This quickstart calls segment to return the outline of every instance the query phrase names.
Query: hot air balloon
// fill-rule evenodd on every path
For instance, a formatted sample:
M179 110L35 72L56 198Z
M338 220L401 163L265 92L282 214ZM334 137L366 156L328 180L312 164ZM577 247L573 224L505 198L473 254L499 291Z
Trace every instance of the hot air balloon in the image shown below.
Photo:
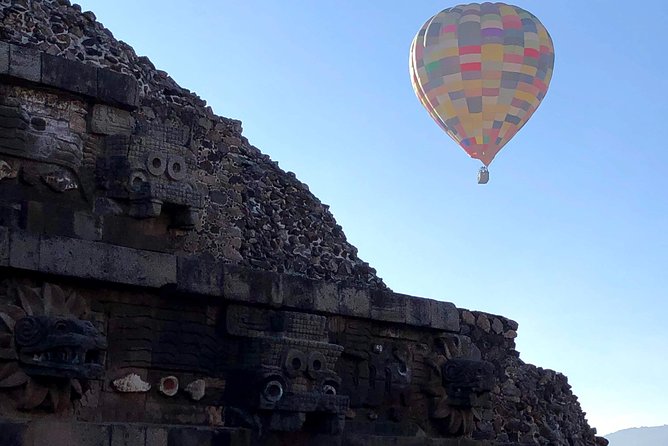
M483 163L478 176L478 182L485 185L489 178L488 167L498 153L531 117L547 93L554 67L554 49L552 40L547 30L535 16L521 8L501 3L474 3L445 9L429 19L418 32L411 45L409 67L412 85L417 97L437 124L473 158L478 159Z

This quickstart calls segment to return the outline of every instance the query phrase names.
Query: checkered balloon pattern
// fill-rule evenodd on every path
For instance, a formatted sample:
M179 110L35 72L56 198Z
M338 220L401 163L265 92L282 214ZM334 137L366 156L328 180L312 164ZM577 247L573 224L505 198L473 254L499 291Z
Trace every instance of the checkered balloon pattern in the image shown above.
M438 125L449 135L472 157L481 160L487 167L500 150L526 123L546 95L553 72L554 60L553 42L546 29L535 16L521 8L500 3L476 3L446 9L435 15L424 24L412 42L409 63L412 84L417 97Z

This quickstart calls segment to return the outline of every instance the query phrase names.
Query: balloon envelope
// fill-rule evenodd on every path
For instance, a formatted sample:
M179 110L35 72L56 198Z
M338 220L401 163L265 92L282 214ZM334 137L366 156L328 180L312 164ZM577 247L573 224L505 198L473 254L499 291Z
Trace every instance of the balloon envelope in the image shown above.
M418 32L411 45L409 68L414 91L420 101L440 127L459 144L471 156L489 165L500 150L524 125L535 111L547 93L554 67L554 49L552 40L546 29L535 16L521 8L500 3L474 3L445 9L428 20Z

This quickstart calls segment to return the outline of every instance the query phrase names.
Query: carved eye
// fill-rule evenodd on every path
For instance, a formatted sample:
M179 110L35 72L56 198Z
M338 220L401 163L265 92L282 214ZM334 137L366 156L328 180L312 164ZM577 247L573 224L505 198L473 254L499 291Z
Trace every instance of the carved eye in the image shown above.
M276 379L270 379L265 385L262 392L262 396L268 401L274 403L278 402L282 397L284 393L283 385L280 380Z
M400 363L397 370L398 370L398 373L403 376L406 376L408 372L408 368L406 364L404 363Z
M326 381L324 385L322 390L325 395L336 395L338 391L338 386L336 382L332 381Z
M318 372L323 371L326 367L326 359L324 355L320 352L315 352L309 353L308 362L308 367L307 372L311 378L315 378Z
M304 353L299 350L295 349L290 349L285 358L284 367L289 376L293 377L297 376L307 369L307 364L306 358Z
M185 178L187 173L185 159L182 157L174 156L169 158L167 166L167 174L172 180L179 181Z
M147 168L150 173L155 176L159 176L163 175L167 167L167 162L165 158L162 154L156 153L150 153L147 159Z
M451 364L447 363L443 365L443 377L446 379L453 379L458 373L455 366Z
M57 321L54 326L55 331L63 333L68 331L68 325L65 321L59 320L61 321Z
M31 125L35 130L40 131L44 131L46 128L46 121L42 118L37 117L33 117L31 120Z
M131 174L129 182L129 188L135 192L139 192L147 181L147 180L144 174L140 172L135 172Z
M45 327L37 317L25 317L17 321L14 328L14 336L16 344L23 347L34 345L40 341L45 336Z

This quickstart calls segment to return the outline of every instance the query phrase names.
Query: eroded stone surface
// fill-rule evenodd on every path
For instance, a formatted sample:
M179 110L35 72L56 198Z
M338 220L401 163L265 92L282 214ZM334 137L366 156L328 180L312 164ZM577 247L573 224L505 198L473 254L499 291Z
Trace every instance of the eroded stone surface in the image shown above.
M184 390L187 392L192 400L197 401L201 400L205 396L206 392L206 381L202 379L197 380L193 381L186 386Z
M60 88L104 102L84 110L74 129L57 127L63 122L53 110L27 110L25 99L13 99L19 109L17 117L28 126L22 131L37 135L46 132L75 138L61 141L72 146L61 152L74 154L65 166L94 181L96 159L109 160L103 139L135 134L143 139L142 129L133 127L135 122L146 122L150 126L168 129L188 129L188 139L177 144L180 154L164 147L150 149L150 140L128 145L164 156L168 165L170 156L182 156L188 168L177 173L166 167L163 182L155 174L138 172L112 181L126 188L136 181L150 186L140 198L111 187L106 194L127 201L129 215L144 218L159 218L166 203L175 216L166 222L165 237L172 239L171 247L187 253L208 252L218 259L259 269L304 275L316 279L344 281L359 285L385 287L371 267L360 259L329 211L293 174L283 171L242 136L240 121L215 116L202 99L177 85L167 74L156 69L146 57L138 57L127 44L116 41L103 26L65 3L27 0L25 6L5 4L0 21L1 40L13 43L11 54L16 53L16 66L8 59L8 70L20 79L43 83L53 88ZM122 75L138 84L137 109L132 111L131 84L113 77ZM47 123L46 130L36 131L31 124L33 115ZM51 163L52 154L42 151L34 159ZM129 243L103 228L112 243ZM185 234L167 233L168 227L193 229ZM133 243L148 248L153 234ZM139 224L127 231L140 236L146 225ZM128 159L126 169L137 170L139 164ZM110 219L99 224L118 227L118 222ZM7 91L3 96L11 98L18 93ZM36 33L32 23L43 24ZM97 70L94 84L91 67ZM175 181L184 183L174 190ZM158 143L170 143L168 137ZM120 93L125 99L113 98Z
M592 446L597 442L564 375L522 363L515 348L518 324L500 316L458 309L452 304L391 293L349 242L327 208L293 174L285 172L243 137L240 121L216 116L201 98L184 89L96 22L95 15L65 0L0 0L0 155L0 263L2 275L60 278L89 302L90 320L109 330L105 373L116 380L72 380L69 387L50 389L29 384L33 378L22 370L10 337L0 335L0 359L14 365L0 371L0 380L11 395L0 392L0 407L18 399L14 392L23 391L29 419L33 409L63 411L66 421L56 425L12 424L3 438L47 438L46 431L63 435L63 444L221 444L248 445L290 442L291 435L314 444L415 444L428 437L433 444L475 446L536 444ZM14 329L23 306L0 306L0 326ZM70 303L68 295L50 293L49 302ZM7 295L8 282L0 275L0 295ZM166 382L189 383L182 391ZM109 419L125 425L92 423ZM226 425L230 430L203 428Z
M17 172L10 164L3 160L0 160L0 180L7 179L12 179L16 178L17 174Z
M113 381L113 385L117 391L125 393L134 393L147 392L151 389L151 385L143 380L140 376L134 373L132 373L120 378Z
M4 416L12 416L11 407L23 411L39 411L67 413L83 394L83 388L93 385L88 381L103 379L105 372L105 353L107 346L106 338L88 318L90 314L88 303L74 292L67 292L58 286L48 283L37 286L29 281L4 280L0 279L0 403Z

